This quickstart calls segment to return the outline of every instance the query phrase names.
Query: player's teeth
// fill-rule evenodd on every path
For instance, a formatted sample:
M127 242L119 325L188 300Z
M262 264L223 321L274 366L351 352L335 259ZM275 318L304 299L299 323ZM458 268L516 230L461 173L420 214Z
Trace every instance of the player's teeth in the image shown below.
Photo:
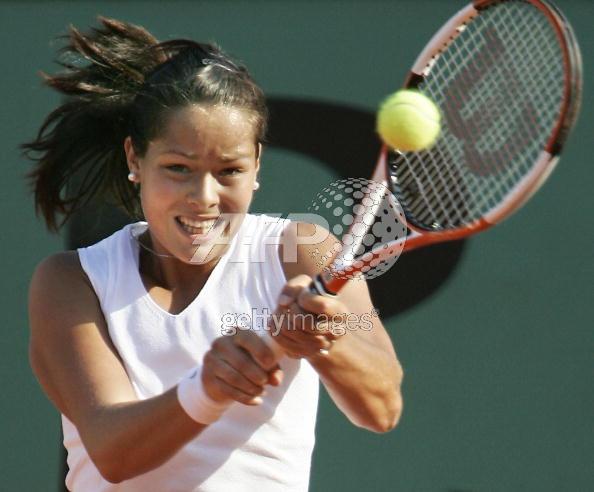
M191 227L201 228L212 227L216 221L215 219L206 220L200 221L191 220L183 218L179 218L180 222Z
M183 228L187 231L194 234L203 233L209 231L215 224L216 220L197 221L185 219L183 218L179 218L179 221Z

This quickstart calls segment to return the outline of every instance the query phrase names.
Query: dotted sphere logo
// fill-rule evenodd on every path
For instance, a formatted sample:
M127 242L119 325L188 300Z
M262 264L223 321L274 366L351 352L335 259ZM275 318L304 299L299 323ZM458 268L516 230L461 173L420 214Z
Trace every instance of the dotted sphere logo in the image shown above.
M375 278L387 272L396 262L404 246L404 240L390 246L386 243L406 238L407 230L405 217L400 205L394 196L384 184L362 178L350 178L336 181L319 192L309 208L311 212L329 217L330 231L343 243L337 242L330 251L321 252L317 249L311 254L318 258L318 266L323 267L332 256L337 255L332 264L323 268L335 277L348 279Z

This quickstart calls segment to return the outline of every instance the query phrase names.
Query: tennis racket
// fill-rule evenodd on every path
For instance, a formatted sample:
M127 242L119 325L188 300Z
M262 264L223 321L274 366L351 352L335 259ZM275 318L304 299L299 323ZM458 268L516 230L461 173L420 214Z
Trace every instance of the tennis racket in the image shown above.
M418 90L435 101L442 114L442 131L434 147L420 152L403 152L383 146L372 179L385 185L394 195L402 207L409 233L405 238L376 247L368 257L345 261L339 253L333 266L315 280L313 288L321 294L336 294L348 280L347 275L335 275L336 270L347 268L352 272L364 270L371 262L435 243L459 239L478 233L499 223L521 208L546 180L557 163L564 144L577 118L580 106L582 79L581 54L571 27L565 17L551 2L543 0L475 0L456 14L437 32L417 58L404 84L404 88Z
M345 261L344 251L337 254L331 266L313 281L311 291L325 295L336 295L355 272L364 272L372 262L385 261L397 254L436 243L459 239L481 232L499 223L521 208L546 180L557 163L564 144L579 112L582 78L581 55L571 27L565 17L551 2L544 0L475 0L457 13L440 28L418 57L405 80L404 87L422 92L434 101L442 113L442 132L432 148L419 152L403 152L383 146L371 180L385 185L401 205L409 232L403 238L377 246L363 257ZM335 274L348 269L349 275Z

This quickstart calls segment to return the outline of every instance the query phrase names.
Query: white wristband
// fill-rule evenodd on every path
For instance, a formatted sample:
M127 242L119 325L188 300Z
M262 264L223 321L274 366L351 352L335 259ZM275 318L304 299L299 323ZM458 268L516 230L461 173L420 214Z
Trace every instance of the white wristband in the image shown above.
M210 424L219 419L226 409L230 406L231 402L222 403L215 401L207 395L204 389L200 375L200 368L198 367L193 370L181 380L177 387L177 395L180 405L189 416L198 423L206 424Z

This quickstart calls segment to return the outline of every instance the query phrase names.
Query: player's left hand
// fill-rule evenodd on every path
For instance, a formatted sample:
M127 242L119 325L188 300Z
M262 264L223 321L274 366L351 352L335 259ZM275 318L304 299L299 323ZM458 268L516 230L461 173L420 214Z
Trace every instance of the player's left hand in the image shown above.
M278 305L268 325L272 335L290 358L304 358L322 354L330 350L337 339L344 334L343 325L348 312L346 306L337 299L310 293L308 288L312 280L308 275L299 275L286 283L279 297Z

